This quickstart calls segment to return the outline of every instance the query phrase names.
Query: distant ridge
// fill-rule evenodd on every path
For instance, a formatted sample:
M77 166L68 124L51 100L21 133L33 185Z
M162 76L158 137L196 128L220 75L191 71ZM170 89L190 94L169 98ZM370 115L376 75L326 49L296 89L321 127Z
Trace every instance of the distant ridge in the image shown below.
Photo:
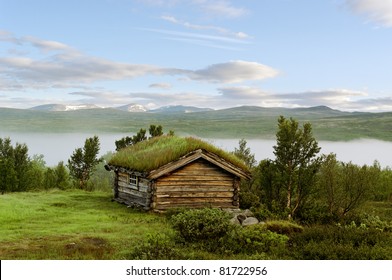
M151 110L148 112L159 113L192 113L197 112L214 111L214 109L208 108L201 108L192 106L174 105L169 105L171 106L166 106Z
M43 104L45 105L41 105L30 108L30 110L47 111L71 111L87 109L97 109L102 108L98 106L93 104L87 104L73 105L53 104Z
M282 115L287 118L293 118L302 123L306 121L311 123L318 140L345 140L368 138L392 141L392 112L373 113L365 112L348 112L335 110L325 106L320 106L305 108L270 108L251 106L242 106L225 109L194 112L192 106L174 106L164 107L157 110L138 113L126 111L114 108L97 108L97 106L75 106L69 107L57 104L47 104L43 106L37 106L33 110L23 109L0 108L0 127L2 132L83 132L96 133L100 132L121 133L135 132L152 124L159 124L168 130L173 130L179 135L194 135L199 137L214 138L250 139L254 138L273 139L276 133L278 117Z
M149 111L144 106L139 104L138 104L133 103L129 104L114 108L116 109L129 112L144 112Z

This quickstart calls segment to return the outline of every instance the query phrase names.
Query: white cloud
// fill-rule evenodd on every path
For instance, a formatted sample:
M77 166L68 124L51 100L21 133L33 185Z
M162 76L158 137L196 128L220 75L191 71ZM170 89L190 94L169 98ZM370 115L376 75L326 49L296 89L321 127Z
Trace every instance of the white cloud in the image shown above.
M392 0L346 0L348 6L354 11L358 13L363 14L367 17L372 21L379 23L386 27L392 27Z
M268 78L272 78L277 76L279 72L271 67L259 63L237 60L239 61L235 61L224 63L214 64L204 69L194 71L189 73L188 77L195 80L199 80L211 82L224 83L237 83L246 81L251 80L262 80Z
M152 83L154 84L150 84L149 87L150 88L157 88L167 90L172 88L172 85L168 83Z
M322 105L341 110L377 111L392 110L392 98L372 99L364 99L364 97L369 96L364 92L342 89L336 89L316 91L311 91L296 93L270 93L254 87L239 86L237 87L228 87L220 88L221 97L226 99L235 100L239 103L244 104L250 104L258 106L273 107L285 107L289 108L318 106Z
M193 0L193 3L200 5L201 9L206 13L211 15L216 16L231 18L237 18L246 15L249 11L246 9L233 6L230 1L224 0Z
M215 64L209 66L203 69L195 70L162 67L154 65L124 63L87 55L80 52L71 47L59 42L43 40L31 37L24 37L20 39L15 38L14 44L28 44L41 51L41 57L31 57L27 55L0 57L0 90L15 88L34 89L51 88L57 85L78 87L100 81L129 80L139 77L149 75L183 76L191 80L216 83L237 83L252 80L260 80L275 77L279 72L268 66L255 62L241 61L241 60ZM240 40L223 37L191 34L190 37L229 42L236 42ZM168 87L168 85L156 84L155 87ZM8 38L13 36L3 33Z
M211 31L216 32L222 35L231 37L239 39L249 39L252 37L247 34L243 32L234 32L222 27L210 25L201 25L195 24L180 20L172 16L162 16L161 19L170 22L174 24L180 25L186 28L196 30L200 30Z
M188 8L197 8L207 15L216 17L231 18L235 18L242 17L250 12L246 9L241 7L237 7L232 4L230 0L135 0L137 1L151 6L166 7L172 7L180 5L183 5Z

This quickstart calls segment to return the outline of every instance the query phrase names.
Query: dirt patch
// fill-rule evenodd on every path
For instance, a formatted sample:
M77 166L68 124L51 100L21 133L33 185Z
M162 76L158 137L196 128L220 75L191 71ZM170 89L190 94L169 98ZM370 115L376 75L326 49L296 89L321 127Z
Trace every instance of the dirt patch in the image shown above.
M84 237L74 242L68 243L64 246L65 251L65 255L67 255L67 258L74 259L105 259L105 257L113 251L109 243L105 239L96 237Z

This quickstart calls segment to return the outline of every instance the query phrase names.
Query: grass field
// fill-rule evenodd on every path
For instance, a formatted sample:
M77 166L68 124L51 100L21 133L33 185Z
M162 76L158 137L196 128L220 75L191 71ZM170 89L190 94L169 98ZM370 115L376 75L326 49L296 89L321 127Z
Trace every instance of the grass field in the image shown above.
M104 259L111 260L132 259L136 247L136 258L141 258L146 251L152 259L156 256L165 259L283 259L392 259L392 232L373 229L338 227L331 225L304 227L304 232L289 235L291 241L285 246L266 253L249 252L231 253L212 251L202 244L186 244L177 241L174 231L165 215L141 212L111 201L111 192L88 192L77 190L62 191L54 190L46 192L13 193L0 196L0 259L5 260L29 259L40 260L97 260ZM364 209L368 213L380 216L385 226L388 222L388 229L392 228L392 202L369 202ZM248 231L249 238L255 238L254 243L260 247L260 241L256 227L255 235ZM287 222L279 222L276 224L284 224Z
M89 192L74 190L70 191L58 191L30 193L13 193L0 196L0 259L124 259L131 248L144 240L148 234L158 232L170 234L171 228L167 225L166 218L155 214L142 213L128 208L115 202L111 202L111 193Z

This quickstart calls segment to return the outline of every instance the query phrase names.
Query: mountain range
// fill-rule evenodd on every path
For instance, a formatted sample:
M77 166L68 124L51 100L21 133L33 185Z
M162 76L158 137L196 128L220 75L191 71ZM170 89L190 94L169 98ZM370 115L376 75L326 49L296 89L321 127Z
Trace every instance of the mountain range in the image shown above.
M109 108L130 112L143 112L166 113L187 113L208 111L212 111L214 109L206 108L202 108L191 106L176 105L160 107L160 108L149 110L145 106L134 103L129 104L117 107L111 107ZM72 111L90 109L108 109L92 104L68 105L60 104L45 104L30 108L30 110L47 111L53 111L57 112L66 111Z
M61 133L74 132L93 133L108 133L131 134L152 124L161 124L165 131L173 130L177 134L219 139L224 138L238 139L245 138L274 139L276 133L278 116L296 119L300 124L311 122L315 136L320 140L349 140L363 138L368 138L392 141L392 112L373 113L361 112L348 112L336 110L325 106L321 106L305 108L283 108L279 107L271 108L252 106L243 106L217 110L187 106L170 106L149 110L137 104L132 104L114 108L100 108L94 105L70 106L55 104L48 104L29 109L22 109L0 108L0 134L8 132Z

